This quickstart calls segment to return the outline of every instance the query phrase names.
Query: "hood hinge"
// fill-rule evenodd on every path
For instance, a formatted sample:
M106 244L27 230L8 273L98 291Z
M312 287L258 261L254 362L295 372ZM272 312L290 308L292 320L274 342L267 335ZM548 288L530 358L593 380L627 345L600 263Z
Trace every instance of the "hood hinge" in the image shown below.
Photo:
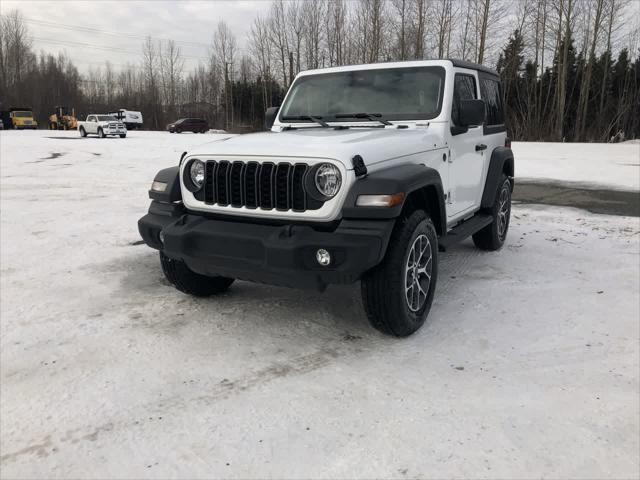
M367 175L368 171L363 159L360 155L355 155L352 159L352 163L354 170L354 172L357 178L363 177Z

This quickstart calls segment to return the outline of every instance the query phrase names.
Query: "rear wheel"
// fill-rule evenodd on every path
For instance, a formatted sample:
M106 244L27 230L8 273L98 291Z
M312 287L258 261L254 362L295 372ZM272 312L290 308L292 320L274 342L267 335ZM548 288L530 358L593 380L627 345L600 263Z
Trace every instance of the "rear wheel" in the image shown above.
M86 137L87 135L87 134L84 128L82 127L79 128L79 132L81 136L82 137Z
M495 197L494 203L489 212L493 218L493 222L476 233L472 236L475 246L483 250L492 251L499 250L503 245L506 239L510 221L511 201L511 182L507 176L502 174Z
M187 265L182 261L173 259L160 252L160 258L163 271L167 280L181 292L192 295L202 297L210 296L216 294L226 291L235 279L220 276L212 277L201 275L189 269Z
M437 280L438 258L437 234L432 221L424 211L420 210L414 212L406 218L399 221L393 233L383 262L365 274L361 282L362 296L364 305L370 324L381 332L400 337L408 336L416 331L424 324L432 304Z

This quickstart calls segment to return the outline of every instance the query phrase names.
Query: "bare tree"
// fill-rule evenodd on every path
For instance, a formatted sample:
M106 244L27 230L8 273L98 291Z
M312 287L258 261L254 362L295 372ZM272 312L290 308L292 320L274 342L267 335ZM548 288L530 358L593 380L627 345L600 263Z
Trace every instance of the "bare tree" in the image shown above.
M396 15L396 21L394 27L396 37L397 49L395 57L400 60L407 60L409 55L408 48L408 41L409 31L408 33L411 17L411 0L392 0L391 4Z
M288 5L287 14L287 19L289 26L291 37L288 42L294 53L296 62L295 67L296 73L301 71L302 68L301 63L302 45L306 26L306 18L304 9L307 5L299 0L291 0ZM294 72L290 72L290 82L292 79L291 77Z
M31 37L25 24L24 18L21 12L17 10L12 10L7 14L0 17L0 86L2 89L2 98L12 90L19 98L23 93L23 79L28 70L35 60L34 56L31 52Z
M434 30L436 33L436 54L437 58L444 58L449 56L451 34L453 23L453 0L437 0L432 6L431 18L433 19L434 26Z
M289 47L287 33L287 20L285 4L283 0L274 0L271 7L270 14L270 37L277 55L281 70L283 85L286 86L289 84L287 72L288 68L287 62L288 62Z
M184 60L180 49L173 40L168 40L160 53L160 67L165 104L169 107L170 111L174 112L176 106L180 88L184 66Z
M321 47L323 39L323 21L326 14L326 2L321 0L305 3L304 22L304 31L306 64L307 68L314 69L318 68L323 65L323 56Z
M214 35L213 46L213 52L217 65L221 68L224 73L224 93L225 115L225 128L233 127L234 121L233 82L235 67L236 39L233 33L229 27L223 20L218 23L217 29Z
M249 34L249 44L257 69L258 74L261 78L262 88L263 107L265 110L270 106L272 101L271 88L271 80L272 44L269 37L269 26L267 20L259 16L254 21Z
M330 0L327 6L326 25L325 23L327 49L330 65L344 65L349 57L348 50L346 24L348 11L345 0Z
M588 33L586 40L590 40L590 47L586 65L586 70L583 77L578 105L578 110L576 119L575 136L577 140L582 139L586 120L593 67L595 62L596 45L597 45L603 24L603 16L605 5L605 0L591 0L595 9L592 26L589 24Z
M357 52L359 59L362 63L374 63L383 60L384 46L384 41L386 32L385 15L385 0L359 0L356 4L352 21L354 27Z
M413 21L413 33L414 31L413 40L413 59L423 59L425 55L426 18L428 8L427 7L427 0L415 0L413 6L413 13L412 17Z

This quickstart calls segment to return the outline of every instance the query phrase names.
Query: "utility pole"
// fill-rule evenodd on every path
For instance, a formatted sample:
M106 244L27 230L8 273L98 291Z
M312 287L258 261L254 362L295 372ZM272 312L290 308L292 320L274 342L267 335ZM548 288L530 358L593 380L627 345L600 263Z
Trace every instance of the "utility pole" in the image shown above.
M224 88L225 108L224 106L225 114L225 130L229 131L228 130L228 62L225 62L224 69L225 67L224 82Z
M229 130L230 124L233 128L233 107L231 87L229 77L228 67L231 62L225 62L225 119L225 130Z
M289 84L290 86L293 81L293 64L294 60L293 56L293 52L290 51L289 54Z

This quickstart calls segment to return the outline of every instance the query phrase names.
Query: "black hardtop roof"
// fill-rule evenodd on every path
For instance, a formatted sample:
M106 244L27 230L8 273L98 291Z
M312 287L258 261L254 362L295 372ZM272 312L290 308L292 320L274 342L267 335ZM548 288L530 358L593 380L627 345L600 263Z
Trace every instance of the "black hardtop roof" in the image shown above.
M456 67L469 69L481 71L495 76L499 76L498 72L490 68L483 65L463 60L452 58L445 59L451 61L454 66Z
M32 109L31 108L23 107L10 107L9 111L11 112L16 111L30 111L31 113Z

